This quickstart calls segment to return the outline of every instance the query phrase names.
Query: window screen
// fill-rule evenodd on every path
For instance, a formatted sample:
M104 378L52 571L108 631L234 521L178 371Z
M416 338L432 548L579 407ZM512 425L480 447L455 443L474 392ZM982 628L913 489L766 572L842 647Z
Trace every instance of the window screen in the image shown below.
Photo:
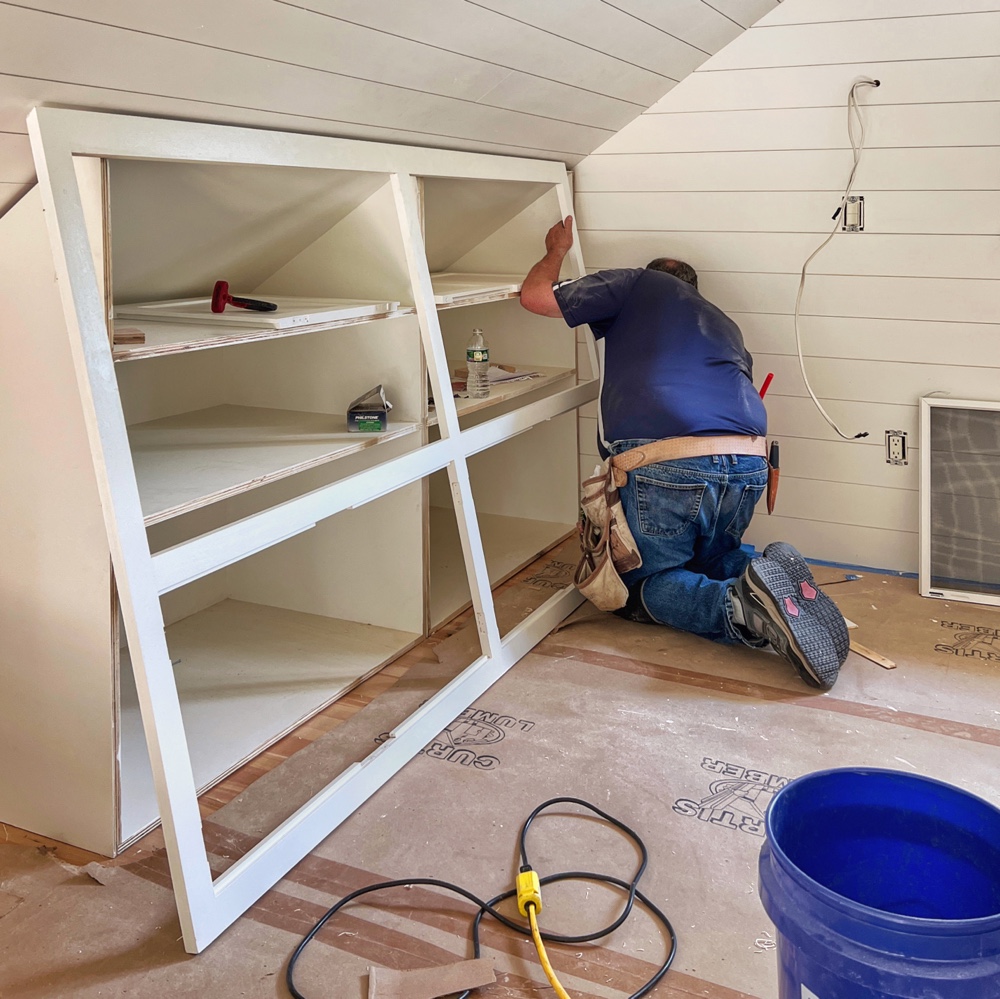
M995 595L1000 594L1000 411L932 406L930 410L930 580L932 587Z

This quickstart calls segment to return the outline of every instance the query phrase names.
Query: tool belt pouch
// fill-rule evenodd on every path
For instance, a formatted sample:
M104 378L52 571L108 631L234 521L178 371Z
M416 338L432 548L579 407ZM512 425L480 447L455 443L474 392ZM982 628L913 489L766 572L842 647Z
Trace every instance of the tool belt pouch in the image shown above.
M576 570L574 583L582 595L601 610L610 611L625 606L629 591L619 575L641 566L642 559L627 523L617 489L614 485L610 463L606 460L593 476L583 481L581 503L582 519L580 524L582 556Z

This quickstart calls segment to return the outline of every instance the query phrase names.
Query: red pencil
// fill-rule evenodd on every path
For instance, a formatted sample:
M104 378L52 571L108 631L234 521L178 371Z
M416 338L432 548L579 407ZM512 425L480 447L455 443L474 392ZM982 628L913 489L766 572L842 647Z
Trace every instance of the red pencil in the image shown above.
M760 397L763 399L769 387L774 376L773 373L768 373L766 377L760 390Z

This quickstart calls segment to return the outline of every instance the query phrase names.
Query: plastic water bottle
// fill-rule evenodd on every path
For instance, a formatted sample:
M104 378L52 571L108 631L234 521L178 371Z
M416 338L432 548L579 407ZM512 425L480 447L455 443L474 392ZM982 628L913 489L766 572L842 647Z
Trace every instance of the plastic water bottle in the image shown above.
M489 397L490 391L488 372L489 368L489 347L481 329L475 328L467 346L467 389L469 397L473 399L482 399Z

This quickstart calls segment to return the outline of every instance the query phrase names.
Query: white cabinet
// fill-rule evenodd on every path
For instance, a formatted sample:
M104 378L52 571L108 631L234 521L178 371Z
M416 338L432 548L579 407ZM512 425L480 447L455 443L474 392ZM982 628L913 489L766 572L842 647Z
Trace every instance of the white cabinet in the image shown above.
M0 677L5 692L0 738L7 766L0 778L0 819L110 856L162 818L187 949L199 951L580 601L571 589L558 594L508 635L499 633L490 588L574 530L577 513L576 409L595 398L596 386L577 377L575 336L563 323L531 316L516 302L519 280L539 255L545 229L570 209L566 173L560 164L158 120L41 109L29 121L40 183L0 221L0 310L5 359L0 376L0 496L5 512ZM361 762L340 775L222 878L211 881L195 795L404 651L471 601L484 654ZM452 385L473 326L486 330L493 360L508 369L488 400L455 399ZM220 279L238 296L298 303L280 323L230 306L220 319L204 303ZM394 407L381 433L348 432L346 406L379 383Z

